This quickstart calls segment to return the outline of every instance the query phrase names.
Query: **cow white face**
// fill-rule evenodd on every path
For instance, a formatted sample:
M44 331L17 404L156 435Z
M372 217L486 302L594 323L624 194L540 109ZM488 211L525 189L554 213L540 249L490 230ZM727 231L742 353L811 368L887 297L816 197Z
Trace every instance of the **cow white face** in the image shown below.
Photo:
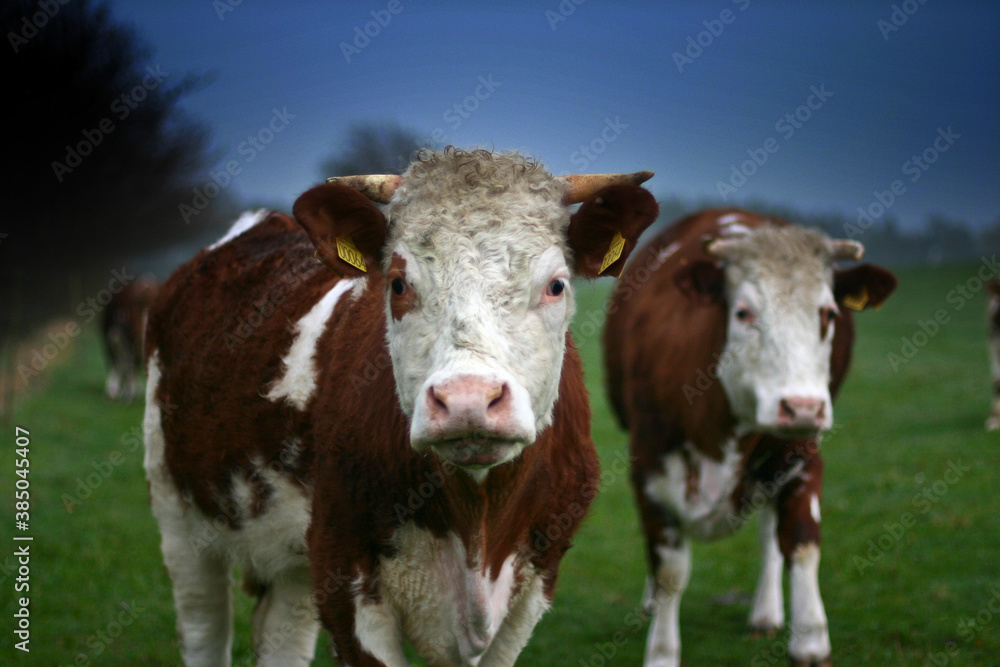
M414 205L393 205L389 216L394 242L386 276L388 341L400 404L411 420L411 443L419 452L431 448L439 455L470 470L483 470L516 457L551 421L565 349L565 337L574 308L569 259L561 233L569 225L569 213L560 205L527 192L490 198L488 207L457 202L442 211L424 211L421 199Z
M517 457L551 423L560 383L568 326L575 309L571 275L617 275L640 233L656 218L657 206L649 193L633 185L605 186L573 215L562 202L568 184L519 155L454 150L432 155L409 167L391 198L387 224L375 207L363 211L355 193L342 186L320 186L302 196L295 206L296 219L308 230L322 257L333 265L338 261L335 239L349 235L369 264L380 269L384 278L387 339L400 407L410 419L410 444L418 451L431 451L482 479L489 468Z
M831 263L818 257L800 258L795 265L780 266L761 262L760 257L746 255L727 263L725 270L725 288L727 311L727 336L720 367L720 377L740 432L769 431L789 435L807 434L831 427L833 412L829 388L832 342L839 310L833 296Z

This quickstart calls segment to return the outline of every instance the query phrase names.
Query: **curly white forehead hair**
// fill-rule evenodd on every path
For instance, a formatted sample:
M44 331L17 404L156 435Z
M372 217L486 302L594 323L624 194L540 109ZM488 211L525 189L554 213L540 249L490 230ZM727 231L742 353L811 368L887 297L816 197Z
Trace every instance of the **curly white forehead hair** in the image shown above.
M563 237L569 222L569 210L561 203L568 186L565 180L555 177L537 161L518 152L495 152L483 149L465 150L450 146L441 152L423 151L405 173L388 209L389 227L389 248L401 241L415 250L429 243L440 233L460 234L467 237L504 226L506 221L516 219L520 237L536 237L540 247L524 249L538 252L553 244L563 245Z

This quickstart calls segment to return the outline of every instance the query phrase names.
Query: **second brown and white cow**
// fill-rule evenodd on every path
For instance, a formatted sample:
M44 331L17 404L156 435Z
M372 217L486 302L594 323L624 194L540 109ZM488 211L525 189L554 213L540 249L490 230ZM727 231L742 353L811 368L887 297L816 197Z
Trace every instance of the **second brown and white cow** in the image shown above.
M230 568L240 564L260 599L252 624L260 664L307 664L313 654L320 619L331 634L338 659L350 667L406 666L405 639L433 665L511 666L552 598L560 560L596 492L598 469L580 360L567 329L574 310L572 276L617 275L640 234L657 215L655 199L636 184L604 184L617 179L559 178L519 154L452 149L425 155L399 177L345 179L309 190L294 204L294 217L264 212L242 219L222 241L196 256L168 279L152 315L149 333L145 465L174 595L184 659L188 665L228 665L232 632ZM368 197L388 203L385 215ZM567 205L584 201L574 214Z
M851 241L832 241L822 234L738 209L704 211L676 222L638 250L614 289L604 341L609 397L620 421L630 432L633 486L645 533L650 574L647 603L653 615L646 648L646 667L674 667L680 663L679 604L690 573L690 539L709 540L731 535L759 508L763 565L749 620L756 630L773 631L783 626L782 565L790 568L791 608L790 656L795 664L826 665L831 654L826 617L818 586L822 462L819 452L820 433L832 426L832 400L847 371L855 331L850 310L879 306L895 288L896 278L884 269L865 264L843 271L834 266L837 259L858 259L864 248Z
M144 365L144 335L149 310L156 298L158 287L156 280L152 275L146 274L126 285L112 297L104 313L102 330L108 362L108 372L104 392L109 399L129 402L143 394L141 376Z
M990 414L986 422L986 430L1000 430L1000 279L994 279L986 283L987 294L988 346L992 384L992 402Z

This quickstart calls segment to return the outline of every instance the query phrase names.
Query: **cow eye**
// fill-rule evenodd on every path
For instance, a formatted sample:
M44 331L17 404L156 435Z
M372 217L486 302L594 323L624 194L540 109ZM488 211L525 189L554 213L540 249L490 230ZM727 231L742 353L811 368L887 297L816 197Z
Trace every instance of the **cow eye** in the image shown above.
M745 307L740 307L735 310L735 317L741 322L748 324L752 324L754 319L753 313L749 309Z
M824 328L835 321L840 316L839 310L835 307L820 308L821 323Z
M394 294L401 295L405 293L406 289L406 285L405 281L401 278L396 277L390 282L390 287Z
M821 320L820 325L820 336L821 340L825 340L827 336L830 327L840 315L839 310L835 307L826 307L824 308L820 308L820 316Z
M549 284L546 293L547 296L557 297L563 293L565 289L565 281L562 279L554 279Z

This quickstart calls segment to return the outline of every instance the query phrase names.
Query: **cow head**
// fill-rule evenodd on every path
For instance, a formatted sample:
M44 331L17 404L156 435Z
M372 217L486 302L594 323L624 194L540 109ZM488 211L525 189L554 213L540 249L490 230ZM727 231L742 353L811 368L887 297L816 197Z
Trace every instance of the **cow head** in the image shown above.
M678 277L680 287L691 297L720 304L726 309L726 339L718 366L719 377L736 421L736 433L766 432L786 437L806 436L831 428L833 415L830 389L832 345L837 323L845 308L857 310L880 306L896 286L895 276L882 268L865 264L842 272L834 267L836 259L858 260L864 252L860 242L830 239L819 232L798 227L767 225L704 241L703 247L709 259L686 266Z
M417 451L429 450L482 478L490 467L513 459L551 423L558 390L568 325L574 312L572 276L618 275L639 234L654 220L659 210L651 194L634 184L605 184L617 180L551 176L542 166L518 154L448 149L442 153L426 153L400 177L334 179L305 193L295 204L295 217L309 233L321 258L337 271L378 281L385 291L387 339L400 406L410 420L410 442ZM389 204L386 218L369 198ZM632 176L636 184L652 175L647 172ZM571 214L568 204L582 201L579 211Z

